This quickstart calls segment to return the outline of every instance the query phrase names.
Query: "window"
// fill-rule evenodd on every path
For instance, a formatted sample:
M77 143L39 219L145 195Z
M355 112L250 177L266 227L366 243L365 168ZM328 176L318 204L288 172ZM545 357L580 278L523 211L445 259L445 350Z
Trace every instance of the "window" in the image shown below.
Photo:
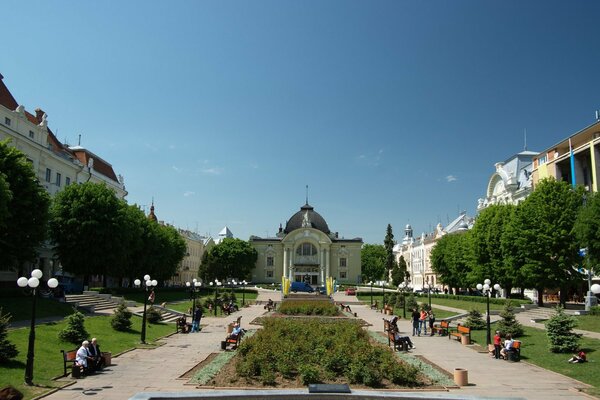
M60 173L56 173L56 185L60 187L61 185L61 175Z
M339 259L339 266L342 267L346 267L347 265L347 259L344 257L343 257Z
M269 278L273 278L273 271L271 270L267 270L266 273L266 277Z
M35 134L34 132L30 130L29 133L29 137L33 139L34 139L35 135Z
M6 117L5 118L5 125L9 126L11 125L11 121L10 118Z
M296 254L302 256L313 256L317 254L317 250L315 246L310 243L303 243L303 244L299 246L296 250Z
M66 186L70 185L70 178L68 177L67 176L65 180L65 184Z
M46 176L45 178L46 182L50 182L51 180L51 169L47 168L46 171Z
M541 165L546 163L547 161L547 157L548 156L544 155L540 157L539 157L538 161L538 165Z
M273 267L274 263L274 257L272 256L267 256L266 263L267 266L269 267Z
M345 271L340 271L339 273L340 279L346 279L346 275L347 276Z

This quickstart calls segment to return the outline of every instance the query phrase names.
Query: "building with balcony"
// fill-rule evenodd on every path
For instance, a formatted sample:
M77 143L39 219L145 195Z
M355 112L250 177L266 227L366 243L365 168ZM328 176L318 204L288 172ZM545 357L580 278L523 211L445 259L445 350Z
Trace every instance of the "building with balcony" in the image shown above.
M280 225L277 236L264 238L255 236L250 236L250 244L258 251L258 258L251 278L253 282L280 283L284 275L292 281L304 281L314 285L324 285L327 277L331 276L341 283L357 283L361 281L361 249L363 242L361 238L346 239L339 236L338 232L332 232L324 218L307 203L287 221L285 228Z

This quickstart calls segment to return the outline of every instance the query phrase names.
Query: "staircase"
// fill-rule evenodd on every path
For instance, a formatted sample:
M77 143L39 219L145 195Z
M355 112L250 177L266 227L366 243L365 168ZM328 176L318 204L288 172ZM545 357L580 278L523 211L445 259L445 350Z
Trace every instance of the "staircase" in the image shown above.
M175 323L177 319L184 315L186 315L189 319L190 315L183 313L163 307L159 305L154 305L154 308L160 311L162 315L162 322L168 323L172 322ZM143 309L140 309L133 312L136 315L142 317L143 315Z
M108 294L100 294L94 291L86 291L80 295L65 295L66 303L70 304L77 308L82 308L92 313L97 312L110 312L121 304L125 300L120 297L113 297ZM135 305L135 302L126 302L127 306Z

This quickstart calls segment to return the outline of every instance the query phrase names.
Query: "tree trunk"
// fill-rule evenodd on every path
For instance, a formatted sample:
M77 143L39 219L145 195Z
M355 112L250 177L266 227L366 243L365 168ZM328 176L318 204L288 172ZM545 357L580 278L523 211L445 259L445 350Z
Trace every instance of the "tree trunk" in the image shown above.
M537 287L536 289L538 293L538 303L537 303L539 307L543 307L543 290L545 289Z
M506 285L505 290L505 297L506 299L510 298L511 293L512 289L512 286L508 285Z
M103 275L103 287L106 288L107 286L107 276L105 275Z
M560 286L560 291L559 302L560 306L566 309L566 305L567 293L568 290L565 284Z

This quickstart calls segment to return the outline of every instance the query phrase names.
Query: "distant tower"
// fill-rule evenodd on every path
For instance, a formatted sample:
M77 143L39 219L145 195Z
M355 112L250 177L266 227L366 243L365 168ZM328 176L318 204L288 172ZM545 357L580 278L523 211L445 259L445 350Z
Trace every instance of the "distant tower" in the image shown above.
M413 230L410 224L407 224L405 228L405 236L403 239L402 244L409 244L414 242L413 234Z
M155 222L158 222L158 220L154 212L155 209L154 204L152 199L152 202L149 215L148 214L148 219Z

